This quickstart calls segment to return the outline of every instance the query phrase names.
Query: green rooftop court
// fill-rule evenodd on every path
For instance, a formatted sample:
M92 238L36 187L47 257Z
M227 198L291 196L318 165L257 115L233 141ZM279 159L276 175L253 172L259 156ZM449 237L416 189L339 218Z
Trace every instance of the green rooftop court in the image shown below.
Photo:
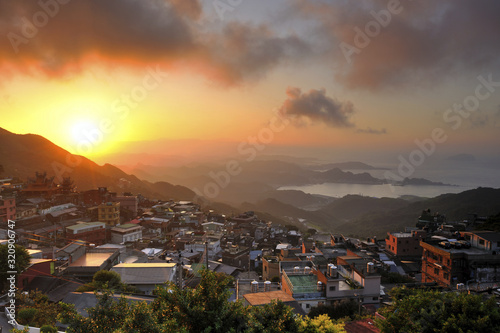
M290 283L292 287L292 293L296 294L297 293L313 293L317 292L317 279L316 275L312 274L300 274L296 275L292 274L287 274L286 277Z

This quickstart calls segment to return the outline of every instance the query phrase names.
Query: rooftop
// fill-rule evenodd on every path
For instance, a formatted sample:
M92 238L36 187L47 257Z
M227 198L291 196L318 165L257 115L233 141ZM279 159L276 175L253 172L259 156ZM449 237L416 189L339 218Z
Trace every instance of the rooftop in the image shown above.
M75 261L68 266L70 267L98 267L100 266L114 254L113 252L101 252L97 253L87 253L83 255Z
M274 300L279 300L283 302L290 302L296 300L292 296L288 294L281 290L276 291L262 292L254 293L250 293L243 295L243 296L248 303L253 306L267 304Z
M101 222L82 222L84 223L79 223L66 227L66 229L69 229L74 231L87 228L98 226L105 226L105 223Z

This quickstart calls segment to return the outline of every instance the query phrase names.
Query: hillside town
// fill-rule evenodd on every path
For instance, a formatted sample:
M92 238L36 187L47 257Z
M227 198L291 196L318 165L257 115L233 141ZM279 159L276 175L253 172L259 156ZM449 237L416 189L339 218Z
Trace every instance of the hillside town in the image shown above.
M125 297L150 303L155 297L154 289L170 281L181 288L194 287L200 282L202 268L234 277L234 285L231 290L231 301L242 300L246 305L261 306L275 300L280 300L291 307L295 313L305 315L314 308L347 299L357 301L360 312L378 316L378 310L391 302L388 292L395 286L423 286L449 292L488 293L500 296L500 232L475 230L485 219L477 216L459 222L447 221L445 215L427 210L415 213L415 224L403 230L387 230L386 239L369 238L358 239L339 234L321 232L313 228L302 229L292 225L282 225L261 219L254 211L228 214L206 209L194 201L163 201L147 198L138 193L114 193L104 187L78 192L69 177L59 184L45 173L37 173L24 183L7 178L0 180L0 244L7 244L14 231L16 244L26 248L30 256L28 267L17 275L16 288L24 292L39 290L51 301L73 304L80 314L86 315L86 309L97 303L94 293L77 291L91 281L97 272L104 270L119 273L122 282L134 288ZM4 296L1 301L4 307L8 300Z

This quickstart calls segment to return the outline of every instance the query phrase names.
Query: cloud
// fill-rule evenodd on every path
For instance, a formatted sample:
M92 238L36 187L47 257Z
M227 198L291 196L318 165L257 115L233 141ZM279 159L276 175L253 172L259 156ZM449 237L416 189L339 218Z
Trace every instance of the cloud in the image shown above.
M373 129L370 127L365 128L367 129L357 129L356 131L357 133L372 134L379 135L383 134L387 134L387 130L385 128L379 129L381 130Z
M344 128L355 126L350 120L350 116L354 113L354 108L352 102L342 102L327 96L325 89L317 90L313 89L306 93L302 93L301 89L294 87L288 87L286 93L288 97L279 110L281 114L290 118L294 121L297 126L304 126L309 123L323 123L331 127Z
M0 70L4 75L20 73L31 75L46 75L52 77L63 77L70 76L93 64L113 68L120 66L131 68L160 63L164 69L191 70L212 80L227 85L237 84L245 80L261 78L270 70L286 61L299 61L308 50L308 45L298 37L292 35L278 36L265 26L254 26L250 24L228 23L219 31L204 29L198 22L203 14L200 2L193 0L106 0L70 1L66 4L59 4L58 0L51 1L58 5L49 11L41 7L40 3L49 3L50 1L17 0L0 2L0 34L7 37L0 40Z
M500 2L483 0L477 1L462 0L432 1L400 1L401 11L390 16L390 20L384 27L379 24L380 32L369 38L369 44L358 48L359 52L352 54L350 65L340 47L342 42L355 47L356 29L366 32L366 27L369 22L377 22L371 11L378 13L388 8L388 1L337 1L333 2L317 1L306 2L296 1L295 8L306 18L319 23L316 27L315 35L319 37L318 49L335 65L335 77L347 87L376 90L388 87L398 87L417 80L422 84L432 84L454 75L463 74L465 70L474 77L481 71L499 71L500 67L497 55L500 51L500 44L498 39Z

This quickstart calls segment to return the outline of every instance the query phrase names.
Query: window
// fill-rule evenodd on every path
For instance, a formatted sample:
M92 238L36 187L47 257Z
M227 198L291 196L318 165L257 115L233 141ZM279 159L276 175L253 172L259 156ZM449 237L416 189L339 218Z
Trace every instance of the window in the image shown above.
M310 308L310 304L306 303L305 305L306 309L309 309Z
M376 297L373 297L372 300L374 301L376 301L380 298Z
M334 286L330 286L329 289L331 291L335 291L336 289L336 287Z
M449 278L449 274L448 273L444 273L443 276L445 280L448 280Z
M484 245L485 243L484 239L479 239L479 243L480 245Z
M435 275L439 275L439 269L438 268L434 268L434 273Z

